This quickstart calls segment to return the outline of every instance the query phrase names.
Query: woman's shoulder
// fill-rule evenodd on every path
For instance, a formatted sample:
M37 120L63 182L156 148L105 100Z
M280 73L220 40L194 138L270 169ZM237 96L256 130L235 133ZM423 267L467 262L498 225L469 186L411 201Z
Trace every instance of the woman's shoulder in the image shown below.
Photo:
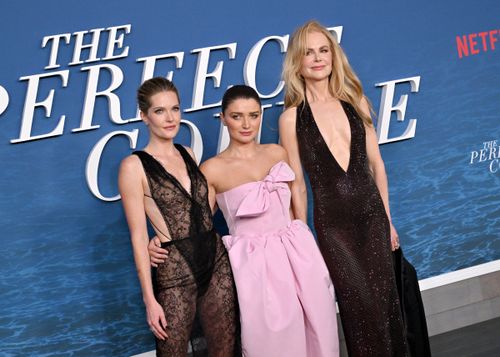
M138 155L132 154L122 159L120 164L119 171L119 179L123 179L135 182L135 179L138 179L143 171L142 167L142 163Z
M266 155L275 159L275 161L280 161L282 160L287 161L287 153L285 149L280 145L278 144L273 143L269 144L261 144L262 147L265 152Z
M127 170L134 169L140 167L141 163L140 157L136 154L134 153L129 155L122 159L121 164L120 166L125 169L129 169Z
M208 159L202 163L200 165L200 169L206 177L211 176L221 171L219 170L223 167L224 163L219 154L219 155L213 157Z
M297 107L288 107L290 108L286 108L280 116L279 120L288 122L289 121L294 121L296 117L297 109Z

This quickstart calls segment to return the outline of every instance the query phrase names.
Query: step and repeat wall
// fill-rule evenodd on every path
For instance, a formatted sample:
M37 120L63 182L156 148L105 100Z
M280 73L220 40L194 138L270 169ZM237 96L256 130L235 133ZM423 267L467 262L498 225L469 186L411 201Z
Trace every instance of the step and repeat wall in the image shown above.
M217 117L222 94L228 86L243 83L254 86L262 97L264 110L260 142L278 142L277 119L283 110L283 84L279 75L291 32L308 19L317 19L337 36L377 113L376 126L389 180L392 216L406 254L423 279L500 258L500 22L498 1L352 1L281 2L187 1L100 1L72 2L51 0L42 2L4 2L0 7L0 46L2 50L0 77L0 258L0 355L5 356L128 356L151 350L154 342L147 326L127 229L117 189L117 172L121 159L148 142L147 128L139 121L134 93L143 80L155 76L171 77L180 90L183 122L177 142L191 146L201 162L226 147L228 139Z

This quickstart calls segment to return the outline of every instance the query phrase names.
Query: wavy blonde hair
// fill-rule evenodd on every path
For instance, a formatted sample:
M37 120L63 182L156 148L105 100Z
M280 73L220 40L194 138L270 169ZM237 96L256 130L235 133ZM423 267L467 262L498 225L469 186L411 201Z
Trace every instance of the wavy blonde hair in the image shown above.
M312 20L307 22L295 31L290 40L284 63L282 76L285 83L285 108L296 107L306 99L305 90L305 83L304 79L300 73L303 59L307 50L307 37L309 33L316 32L322 33L327 39L330 45L330 49L332 54L332 72L329 78L329 88L332 95L336 98L350 103L365 123L369 125L373 123L371 117L363 112L360 107L360 102L364 96L361 83L351 67L344 52L330 32L326 28L316 21ZM366 97L371 114L373 111L370 103Z

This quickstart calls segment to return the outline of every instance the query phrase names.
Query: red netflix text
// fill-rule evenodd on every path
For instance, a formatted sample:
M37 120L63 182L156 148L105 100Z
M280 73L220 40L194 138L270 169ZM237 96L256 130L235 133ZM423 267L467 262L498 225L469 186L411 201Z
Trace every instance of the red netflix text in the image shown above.
M500 46L500 42L496 47L495 43L499 41L500 34L500 30L493 30L476 33L468 34L469 35L456 36L457 49L459 58L466 57L472 55L476 55L482 52L492 51L496 49L497 46Z

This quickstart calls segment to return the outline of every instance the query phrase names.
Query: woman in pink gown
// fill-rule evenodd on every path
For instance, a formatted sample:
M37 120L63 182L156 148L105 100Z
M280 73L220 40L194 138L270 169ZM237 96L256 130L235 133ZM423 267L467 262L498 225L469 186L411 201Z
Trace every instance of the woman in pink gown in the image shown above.
M338 338L333 286L328 271L313 237L306 223L291 218L289 183L294 180L294 174L287 162L286 150L275 144L260 145L255 141L261 122L261 103L258 95L251 87L240 85L227 90L222 101L221 120L228 130L230 137L230 144L226 150L202 164L201 169L208 181L210 205L214 206L216 201L226 220L230 235L224 236L223 241L228 251L236 285L240 311L242 346L244 356L257 357L275 356L300 357L325 357L338 356Z

